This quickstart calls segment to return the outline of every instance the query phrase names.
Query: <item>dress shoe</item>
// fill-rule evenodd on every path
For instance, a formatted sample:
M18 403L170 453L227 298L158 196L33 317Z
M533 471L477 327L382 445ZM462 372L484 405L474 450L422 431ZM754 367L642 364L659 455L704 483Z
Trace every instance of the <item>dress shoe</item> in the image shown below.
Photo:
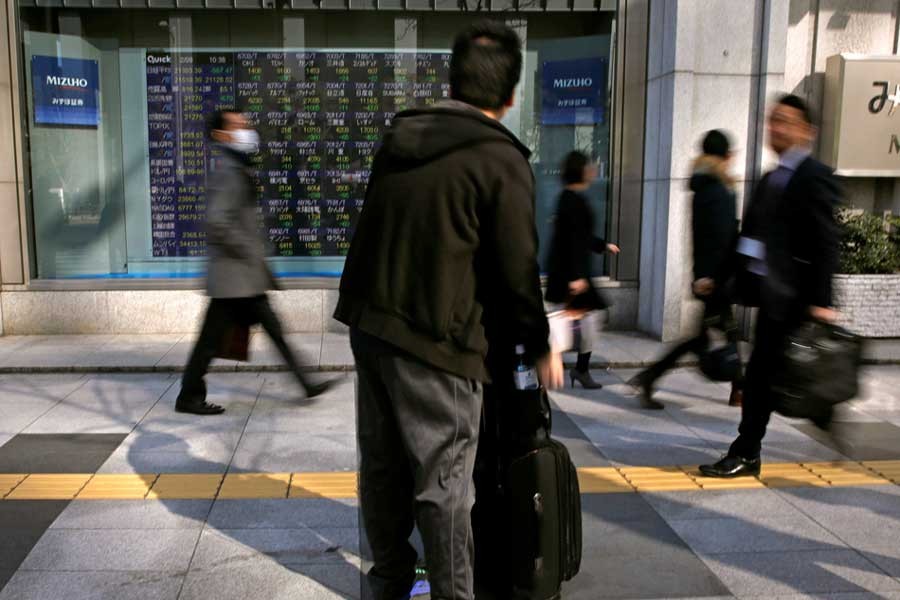
M572 388L574 388L577 381L585 389L600 389L604 386L592 378L590 371L578 371L576 368L569 371L569 376Z
M307 399L311 399L323 394L333 387L337 384L337 379L333 379L317 383L313 383L308 385L305 390Z
M732 389L729 400L729 406L734 407L742 407L743 403L743 392L741 389L732 387Z
M745 476L755 476L760 474L761 462L760 458L751 459L747 459L737 456L726 456L713 465L701 465L699 468L701 474L707 477L722 478L733 478Z
M664 405L652 398L653 392L653 382L645 372L641 372L629 380L627 384L635 388L639 391L639 397L642 408L652 410L660 410L664 409Z
M225 412L225 408L221 406L207 402L205 399L201 398L180 398L176 400L175 408L176 412L203 415L217 415Z

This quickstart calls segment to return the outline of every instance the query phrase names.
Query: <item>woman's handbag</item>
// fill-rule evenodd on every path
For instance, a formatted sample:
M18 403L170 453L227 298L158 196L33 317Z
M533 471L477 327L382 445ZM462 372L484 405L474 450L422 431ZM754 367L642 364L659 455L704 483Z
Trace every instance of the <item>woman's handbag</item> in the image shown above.
M215 356L223 359L247 362L249 358L249 346L250 330L249 325L240 323L232 323L226 326L226 330Z

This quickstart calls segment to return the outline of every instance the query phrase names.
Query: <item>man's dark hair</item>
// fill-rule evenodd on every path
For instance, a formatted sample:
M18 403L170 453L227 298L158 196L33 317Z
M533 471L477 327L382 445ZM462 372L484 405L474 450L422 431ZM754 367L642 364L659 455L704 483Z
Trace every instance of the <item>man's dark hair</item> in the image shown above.
M779 97L776 102L778 104L790 107L799 110L805 121L808 125L814 126L815 124L814 116L808 104L803 99L796 95L792 94L786 94Z
M241 113L238 109L231 107L228 108L218 109L208 115L206 122L206 131L207 137L211 139L214 131L225 129L225 119L227 114Z
M585 153L578 151L571 151L565 158L562 165L561 176L564 184L568 185L582 183L585 178L585 170L590 161L588 157Z
M514 30L499 21L485 20L471 25L457 36L454 43L449 75L452 98L484 110L497 110L503 107L512 97L520 78L523 60L521 42Z
M715 129L709 131L704 137L702 143L702 150L705 155L716 156L726 158L730 152L731 144L726 134L720 130Z

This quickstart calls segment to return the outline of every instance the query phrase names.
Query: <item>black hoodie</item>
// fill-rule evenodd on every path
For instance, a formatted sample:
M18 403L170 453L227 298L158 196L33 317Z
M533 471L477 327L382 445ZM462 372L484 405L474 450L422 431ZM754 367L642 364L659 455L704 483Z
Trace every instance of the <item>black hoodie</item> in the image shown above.
M377 337L441 370L483 382L491 380L485 362L490 338L493 354L511 355L515 344L522 343L533 358L548 352L548 328L541 297L534 216L533 177L527 159L530 153L505 127L470 106L456 102L445 102L433 108L409 111L397 115L376 156L364 206L344 267L335 319Z
M718 280L722 277L738 233L738 223L736 213L735 196L721 171L722 167L716 160L702 155L695 163L689 186L693 194L692 227L693 237L694 279L711 278Z

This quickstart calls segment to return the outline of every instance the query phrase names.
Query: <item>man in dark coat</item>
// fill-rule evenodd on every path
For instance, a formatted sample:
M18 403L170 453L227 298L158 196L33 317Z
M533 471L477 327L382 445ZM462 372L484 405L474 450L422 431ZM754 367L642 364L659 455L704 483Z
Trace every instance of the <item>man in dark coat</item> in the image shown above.
M811 157L810 148L816 132L809 109L803 100L793 95L780 97L771 111L768 121L769 144L779 157L779 166L762 179L747 210L737 248L739 259L736 267L743 304L759 306L753 352L747 370L742 418L737 438L724 458L715 464L700 466L702 474L712 477L734 477L759 474L761 445L771 413L771 378L784 358L787 338L800 324L811 319L830 322L837 318L832 306L832 277L838 265L839 232L834 215L841 196L829 168ZM827 419L816 424L827 428Z
M674 366L680 357L690 352L699 354L708 349L710 342L708 328L712 326L724 332L732 344L739 342L730 299L724 291L725 272L738 234L738 225L733 181L728 172L731 156L731 145L726 135L717 129L705 134L702 144L703 153L695 162L689 185L693 193L692 212L692 228L694 275L693 292L704 304L704 311L697 335L679 344L655 364L632 378L629 383L639 389L642 407L650 409L662 409L663 405L652 397L654 383ZM736 405L740 403L740 391L734 386L729 404Z
M349 326L358 377L358 436L360 451L360 496L363 521L375 562L367 578L377 600L407 598L415 576L416 552L408 542L415 522L422 535L433 598L468 600L473 599L472 479L482 406L482 385L492 377L512 379L516 343L537 363L538 374L549 388L562 378L562 360L549 356L548 327L541 296L534 217L533 179L526 149L499 121L512 104L522 65L521 43L514 31L497 21L475 24L456 37L450 69L451 101L397 115L374 161L365 203L345 265L335 317ZM486 360L489 339L496 361L490 374ZM512 343L501 345L498 335Z
M210 116L207 125L209 139L213 144L211 166L207 178L207 219L206 223L208 255L207 292L211 298L199 337L186 367L176 405L176 411L205 415L222 413L224 408L206 401L206 388L203 378L232 326L259 323L269 335L309 397L323 393L331 383L310 383L300 371L299 363L284 338L281 326L268 301L266 292L277 286L265 260L266 243L258 228L257 203L250 177L250 156L258 150L258 138L241 112L233 111L216 111Z

